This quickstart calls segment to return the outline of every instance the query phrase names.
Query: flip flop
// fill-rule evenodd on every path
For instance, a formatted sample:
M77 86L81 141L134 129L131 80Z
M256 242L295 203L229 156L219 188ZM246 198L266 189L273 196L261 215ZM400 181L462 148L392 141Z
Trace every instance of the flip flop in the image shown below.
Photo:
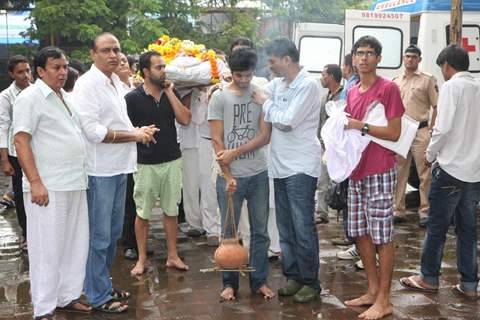
M59 311L67 312L80 313L88 314L89 313L93 310L92 309L88 304L84 302L79 299L74 299L76 300L72 300L70 303L63 307L57 307L56 310ZM75 308L75 305L79 303L85 306L87 306L91 308L88 310L86 310Z
M452 288L453 292L459 296L460 296L470 301L475 301L479 299L477 292L471 291L466 291L462 289L460 284L458 284Z
M417 276L413 275L408 277L404 277L399 280L400 284L407 289L426 293L434 293L438 291L438 288L431 288L425 287L423 286L414 279Z

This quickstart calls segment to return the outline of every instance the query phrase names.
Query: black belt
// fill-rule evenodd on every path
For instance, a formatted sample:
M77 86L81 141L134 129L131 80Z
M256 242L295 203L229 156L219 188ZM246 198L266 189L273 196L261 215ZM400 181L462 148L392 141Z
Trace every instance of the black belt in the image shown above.
M426 121L421 121L419 124L418 129L420 129L424 128L428 126L428 120L424 120Z

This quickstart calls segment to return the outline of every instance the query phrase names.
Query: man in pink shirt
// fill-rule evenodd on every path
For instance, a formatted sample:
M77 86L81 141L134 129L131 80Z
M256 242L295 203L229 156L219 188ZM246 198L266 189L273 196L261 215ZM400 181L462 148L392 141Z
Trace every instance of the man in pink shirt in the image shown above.
M360 297L344 303L349 306L368 306L370 307L358 317L364 319L379 319L393 312L393 308L389 299L390 289L394 260L393 229L392 219L393 211L393 198L396 181L395 154L391 151L371 141L365 150L359 163L350 176L348 195L348 235L355 239L367 276L368 288L366 293ZM401 131L401 117L404 112L404 108L399 90L395 83L380 77L376 73L376 69L381 60L382 46L376 38L369 36L363 36L355 43L352 51L360 79L360 83L350 89L347 96L347 106L345 111L351 115L346 129L355 129L377 138L394 141L398 141ZM378 102L385 107L385 116L388 122L386 127L370 125L363 121L369 107ZM379 255L379 268L377 273L376 258L376 251Z

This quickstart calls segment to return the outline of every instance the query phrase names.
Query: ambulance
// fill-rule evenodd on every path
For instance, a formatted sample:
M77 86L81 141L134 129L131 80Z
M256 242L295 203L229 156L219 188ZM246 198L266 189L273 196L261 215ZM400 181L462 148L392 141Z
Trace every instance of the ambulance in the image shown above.
M300 63L309 71L315 74L319 74L325 65L330 63L341 64L345 54L350 52L355 41L366 34L376 37L383 45L382 60L378 68L378 74L390 79L402 73L402 58L405 48L412 44L417 44L422 51L422 61L420 65L420 69L436 76L440 84L444 81L440 69L436 64L436 59L441 50L449 43L451 0L378 0L371 6L370 10L345 10L345 25L310 23L300 23L295 26L293 38L300 52ZM480 0L463 0L463 13L462 46L468 51L470 58L470 71L480 79Z

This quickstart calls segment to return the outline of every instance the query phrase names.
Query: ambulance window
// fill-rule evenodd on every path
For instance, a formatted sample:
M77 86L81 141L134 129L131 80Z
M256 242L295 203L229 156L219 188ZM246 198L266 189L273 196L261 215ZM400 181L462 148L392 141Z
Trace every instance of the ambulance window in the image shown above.
M325 65L330 64L336 64L340 65L342 49L342 39L335 37L323 37L305 36L300 39L299 45L300 61L300 65L304 66L309 72L322 72Z
M372 36L379 40L382 45L382 59L379 65L379 68L390 69L397 69L401 67L402 63L403 41L403 34L401 30L396 28L386 27L356 26L353 32L354 44L360 37L368 35Z
M469 72L480 73L480 26L473 24L464 24L462 27L462 47L468 52L469 56L470 63ZM446 26L446 41L447 39L446 46L450 41L450 26Z

